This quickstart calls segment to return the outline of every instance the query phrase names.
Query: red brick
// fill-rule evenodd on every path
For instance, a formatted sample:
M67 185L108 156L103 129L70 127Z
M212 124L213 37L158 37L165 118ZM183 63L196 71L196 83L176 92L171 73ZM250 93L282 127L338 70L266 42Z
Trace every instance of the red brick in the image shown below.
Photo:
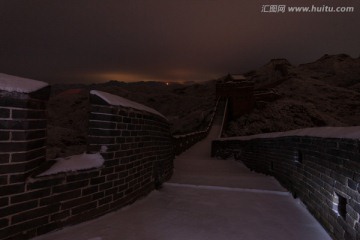
M9 203L9 198L7 197L2 197L4 198L0 198L0 208L8 205Z
M11 140L16 141L34 140L35 139L45 138L46 136L46 130L45 129L43 130L22 131L13 131L12 134Z
M97 177L90 180L90 184L93 185L103 183L105 182L105 176L100 176L102 177Z
M25 110L20 110L14 109L12 111L12 118L15 119L45 119L46 117L46 112L44 111Z
M98 200L99 206L113 202L112 201L112 196L108 196L104 198L99 200L99 202Z
M52 214L50 217L50 221L58 221L68 218L70 215L70 210L64 210L66 211L62 211L58 213Z
M0 229L1 229L8 226L9 224L9 219L0 219Z
M40 204L41 206L51 204L55 202L58 202L67 200L77 198L81 196L81 189L76 189L78 190L75 190L59 194L53 195L52 196L40 199Z
M28 211L17 214L13 216L12 217L11 223L14 224L15 224L26 221L36 218L47 216L54 213L59 211L60 207L60 205L59 203L55 204L57 203L38 208Z
M1 195L4 196L9 195L16 194L24 192L25 188L24 184L15 184L11 185L1 186Z
M72 182L79 181L91 178L98 177L99 175L99 171L97 170L93 170L95 171L85 172L77 172L77 173L72 175L68 175L66 178L67 182Z
M1 153L0 156L0 164L9 163L10 161L10 155L9 153L5 154L6 153Z
M23 153L14 153L13 152L11 161L14 162L22 162L41 157L45 157L46 155L46 148L44 147L42 148L33 150Z
M27 187L28 190L38 189L42 188L46 188L57 185L62 184L64 181L64 177L58 177L60 178L48 179L40 179L40 178L36 181L28 184Z
M61 205L61 210L64 210L76 207L89 202L92 200L92 197L89 195L84 197L73 199L68 201L64 201Z
M8 176L6 175L2 175L4 176L0 176L0 185L7 185L8 183Z
M1 120L0 123L0 129L17 130L40 129L46 129L47 124L46 120Z
M8 131L0 131L0 141L9 141L10 139L10 132Z
M97 207L97 202L91 202L86 204L73 208L71 211L73 215L76 214L78 214L88 211Z
M31 201L29 200L36 199L46 197L50 195L51 193L50 188L46 188L48 189L44 189L28 192L18 195L11 196L11 202L12 204L27 201Z
M86 186L89 185L89 180L87 179L84 180L75 182L67 183L66 183L62 185L54 186L52 189L53 194L58 193L64 192L81 188Z
M10 236L18 235L16 236L21 237L22 234L22 239L29 239L30 236L27 235L27 232L32 229L35 229L36 227L44 225L48 223L48 217L43 217L41 218L33 219L29 221L25 222L15 225L10 226L1 230L0 231L0 239L7 238L5 237L11 237L10 240L11 239L16 239L16 238ZM35 237L32 234L31 237Z
M84 196L92 194L98 192L99 188L99 185L94 185L96 186L93 186L82 189L82 196Z
M0 118L10 118L10 109L2 108L0 108Z
M38 206L38 202L37 200L34 200L30 201L22 203L9 206L3 209L1 209L0 214L0 218L11 215L21 212L36 208Z

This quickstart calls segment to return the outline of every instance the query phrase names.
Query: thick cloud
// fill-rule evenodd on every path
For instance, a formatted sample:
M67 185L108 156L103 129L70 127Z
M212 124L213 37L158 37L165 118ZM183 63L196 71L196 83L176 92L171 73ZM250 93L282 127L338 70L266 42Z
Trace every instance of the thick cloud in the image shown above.
M360 2L356 0L343 1L339 0L326 1L322 0L298 1L294 6L328 5L333 6L355 6L355 13L261 13L261 7L268 1L258 0L237 1L203 0L157 0L147 1L131 0L127 1L111 0L0 0L0 72L43 80L49 82L75 82L104 81L112 79L128 81L149 80L184 81L211 79L232 72L244 72L258 67L270 59L282 57L287 58L293 63L312 61L326 53L346 53L356 57L360 54L360 32L357 27L360 20ZM280 0L275 4L290 4L284 0Z

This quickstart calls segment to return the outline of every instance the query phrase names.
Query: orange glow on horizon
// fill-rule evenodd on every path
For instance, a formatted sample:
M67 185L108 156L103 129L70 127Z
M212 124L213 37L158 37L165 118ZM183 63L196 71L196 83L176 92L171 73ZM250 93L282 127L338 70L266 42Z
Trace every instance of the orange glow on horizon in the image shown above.
M186 84L190 82L201 82L213 79L210 75L199 72L183 69L170 69L160 74L154 74L123 72L112 71L106 72L78 72L77 75L78 78L86 79L88 83L89 82L98 83L111 81L111 80L123 82L142 82L140 81L148 82L146 81L162 82L167 85L174 83L182 84Z

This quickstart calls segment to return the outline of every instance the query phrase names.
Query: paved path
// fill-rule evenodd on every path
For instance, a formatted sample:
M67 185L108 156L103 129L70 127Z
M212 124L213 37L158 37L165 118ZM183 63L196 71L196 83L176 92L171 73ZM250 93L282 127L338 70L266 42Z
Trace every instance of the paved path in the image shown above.
M210 158L210 149L211 139L216 138L221 128L215 123L208 137L175 159L175 172L171 180L159 191L153 191L150 195L134 204L119 211L111 213L100 218L36 238L36 240L115 240L119 239L142 240L233 240L290 240L322 240L331 239L319 224L298 201L294 200L288 192L280 186L274 178L251 172L242 164L231 160L222 160Z
M207 139L198 143L175 159L175 165L174 174L169 183L175 183L199 185L219 186L236 188L257 189L273 191L285 191L275 179L271 177L251 172L241 163L230 160L223 160L210 157L211 140L217 138L218 134L220 130L220 126L214 125Z

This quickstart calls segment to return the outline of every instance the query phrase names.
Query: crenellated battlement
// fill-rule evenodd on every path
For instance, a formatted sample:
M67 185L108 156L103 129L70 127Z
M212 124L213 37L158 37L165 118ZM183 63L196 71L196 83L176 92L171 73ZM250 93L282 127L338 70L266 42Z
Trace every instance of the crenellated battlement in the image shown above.
M87 154L56 160L46 159L47 102L49 98L50 88L46 83L1 74L0 96L0 239L27 239L59 228L88 220L123 207L146 195L171 177L173 168L174 144L167 119L153 109L108 93L96 91L90 92L90 104L88 140Z

